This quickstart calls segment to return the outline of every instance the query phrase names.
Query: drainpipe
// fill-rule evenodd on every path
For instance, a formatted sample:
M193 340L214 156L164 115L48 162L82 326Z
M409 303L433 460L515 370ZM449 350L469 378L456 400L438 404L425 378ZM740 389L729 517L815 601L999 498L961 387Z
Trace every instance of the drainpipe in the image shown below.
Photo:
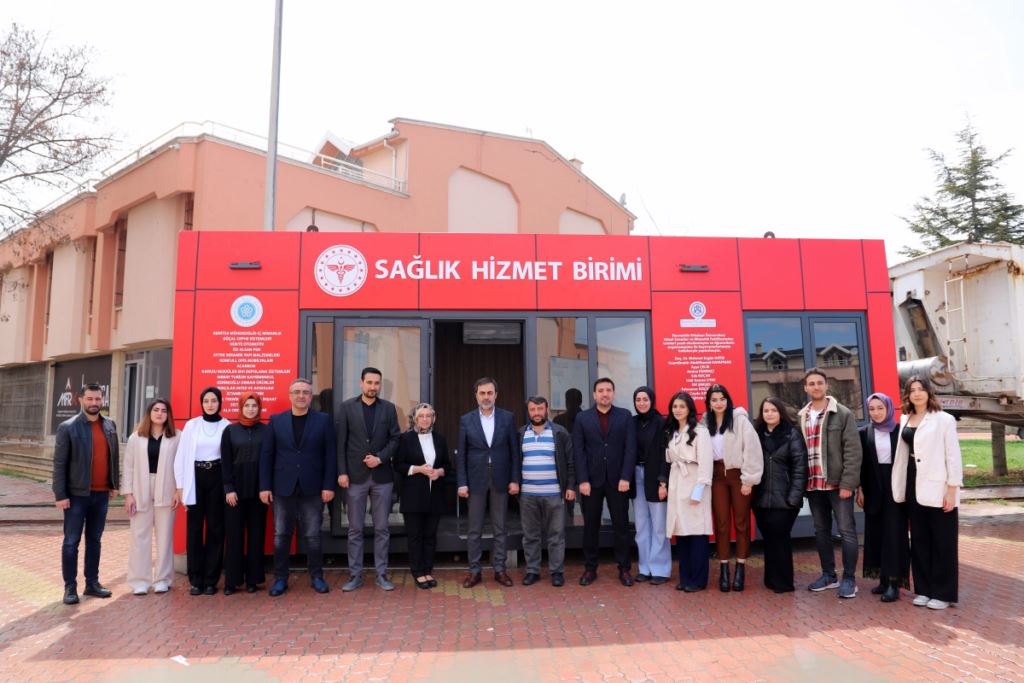
M400 185L397 178L397 151L395 147L389 145L386 136L383 141L383 144L385 148L390 150L392 154L392 179L396 186L392 189L398 190Z

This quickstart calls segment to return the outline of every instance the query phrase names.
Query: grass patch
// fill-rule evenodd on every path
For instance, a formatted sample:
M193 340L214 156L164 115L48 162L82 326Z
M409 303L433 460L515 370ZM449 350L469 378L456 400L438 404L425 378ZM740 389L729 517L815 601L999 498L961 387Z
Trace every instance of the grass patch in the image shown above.
M1024 441L1015 440L1006 442L1008 475L997 477L992 474L992 450L991 441L979 439L961 439L960 444L964 465L964 486L984 486L1002 484L1024 484ZM977 467L966 467L973 464Z
M18 471L2 468L0 468L0 476L16 478L43 483L47 480Z

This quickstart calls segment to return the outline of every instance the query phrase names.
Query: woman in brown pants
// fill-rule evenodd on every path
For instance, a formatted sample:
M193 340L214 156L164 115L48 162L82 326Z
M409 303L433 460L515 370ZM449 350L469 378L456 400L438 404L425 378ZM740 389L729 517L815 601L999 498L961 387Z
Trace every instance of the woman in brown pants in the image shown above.
M705 392L706 424L711 436L714 458L712 486L712 512L717 552L720 565L719 589L723 592L744 590L745 584L745 562L750 552L750 520L753 487L760 483L763 467L763 457L759 438L744 409L735 407L727 389L719 384L714 384ZM731 529L735 526L737 564L734 578L730 586L729 560Z

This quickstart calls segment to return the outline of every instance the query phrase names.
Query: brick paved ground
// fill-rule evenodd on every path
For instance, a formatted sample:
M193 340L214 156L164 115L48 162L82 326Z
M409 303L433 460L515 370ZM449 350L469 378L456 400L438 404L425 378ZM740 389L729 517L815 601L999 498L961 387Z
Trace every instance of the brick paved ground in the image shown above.
M292 590L275 601L263 593L190 597L181 576L170 594L133 597L123 581L129 530L113 523L105 534L101 576L116 593L109 601L85 598L79 607L62 606L59 570L60 527L53 525L0 525L0 680L7 681L180 681L309 681L436 680L492 683L545 681L778 680L815 681L1024 680L1024 509L994 507L1001 515L965 514L961 532L961 606L941 613L911 606L907 594L895 605L883 605L867 593L867 583L856 600L839 601L833 592L777 595L760 588L761 563L753 558L746 593L682 594L673 585L621 587L614 580L610 562L594 586L553 588L546 582L527 588L520 586L505 590L490 580L470 591L460 588L461 571L438 571L442 586L430 592L415 589L407 572L394 573L399 589L389 595L368 585L352 595L337 590L346 576L338 571L327 574L333 591L325 597L312 592L304 575L292 575ZM805 584L816 576L817 555L804 545L797 558L798 582Z

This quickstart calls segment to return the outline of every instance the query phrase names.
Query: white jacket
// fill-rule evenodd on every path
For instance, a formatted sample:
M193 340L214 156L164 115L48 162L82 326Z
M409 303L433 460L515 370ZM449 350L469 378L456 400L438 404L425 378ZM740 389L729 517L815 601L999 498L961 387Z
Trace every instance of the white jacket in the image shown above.
M741 407L736 407L733 412L733 421L731 429L723 433L723 447L724 465L726 469L739 469L741 473L741 484L749 486L756 486L760 483L763 472L764 462L760 440L745 410Z
M182 498L181 503L185 505L192 505L196 504L195 487L195 462L197 433L202 427L204 421L202 415L189 420L181 431L176 455L174 461L174 476L176 487L182 489ZM231 423L223 418L215 424L216 432L216 440L220 440L222 433Z
M959 507L959 487L963 485L962 458L957 435L955 417L943 411L927 412L914 433L914 444L916 471L915 487L917 503L923 506L942 508L947 485L958 487L956 503ZM906 498L906 487L909 453L909 447L902 437L909 415L901 415L900 433L892 471L892 489L895 502L904 502Z

